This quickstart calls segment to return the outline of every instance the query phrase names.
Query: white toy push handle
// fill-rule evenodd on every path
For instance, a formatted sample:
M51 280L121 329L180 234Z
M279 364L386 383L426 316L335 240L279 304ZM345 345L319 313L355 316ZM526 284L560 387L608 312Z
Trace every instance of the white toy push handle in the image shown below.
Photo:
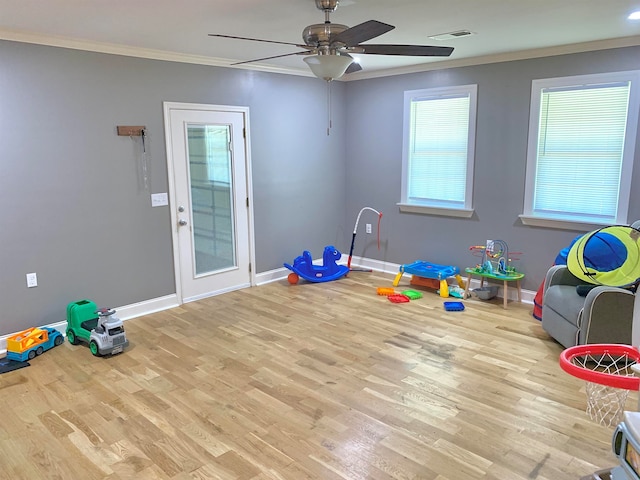
M378 215L378 249L380 249L380 222L382 215L382 213L371 207L363 207L360 211L357 217L354 227L348 260L347 267L351 270L351 263L357 231L359 221L362 214L365 210L370 210Z
M353 232L354 236L357 232L357 229L360 218L362 214L365 210L369 210L374 212L375 213L380 217L382 216L382 213L378 211L371 207L363 207L360 211L357 217L354 228Z

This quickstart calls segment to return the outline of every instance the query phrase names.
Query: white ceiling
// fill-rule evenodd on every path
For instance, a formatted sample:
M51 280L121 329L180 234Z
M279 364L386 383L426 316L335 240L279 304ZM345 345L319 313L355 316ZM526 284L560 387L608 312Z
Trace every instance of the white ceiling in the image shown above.
M227 34L302 44L301 32L307 25L324 22L324 13L316 8L314 0L123 0L0 0L0 38L4 39L145 57L226 66L234 62L294 52L299 49L292 46L208 37L209 33ZM331 16L331 22L352 26L373 19L394 25L396 29L368 42L375 43L441 45L455 47L452 57L442 59L361 55L362 71L343 78L354 79L435 68L574 52L640 44L640 21L627 21L628 13L640 9L640 0L344 0ZM306 75L310 74L300 55L236 67ZM430 40L427 36L468 29L476 35L445 41Z

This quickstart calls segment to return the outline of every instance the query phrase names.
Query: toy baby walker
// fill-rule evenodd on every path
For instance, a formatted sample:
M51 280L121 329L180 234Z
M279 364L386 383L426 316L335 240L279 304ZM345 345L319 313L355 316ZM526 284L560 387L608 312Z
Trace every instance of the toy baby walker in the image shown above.
M309 251L304 251L302 255L295 258L293 265L284 263L285 267L292 271L288 276L288 280L290 284L294 284L298 283L300 277L311 282L325 282L335 280L344 276L349 272L348 266L339 265L335 262L341 258L342 254L334 246L330 245L324 248L322 265L314 265Z

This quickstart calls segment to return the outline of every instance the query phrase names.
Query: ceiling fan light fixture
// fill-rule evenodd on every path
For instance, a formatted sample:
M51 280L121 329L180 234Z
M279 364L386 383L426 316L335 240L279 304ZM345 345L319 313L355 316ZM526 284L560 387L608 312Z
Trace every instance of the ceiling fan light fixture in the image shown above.
M308 56L303 59L307 64L315 76L324 80L329 81L336 79L342 76L353 61L353 57L338 55L315 55L311 56Z

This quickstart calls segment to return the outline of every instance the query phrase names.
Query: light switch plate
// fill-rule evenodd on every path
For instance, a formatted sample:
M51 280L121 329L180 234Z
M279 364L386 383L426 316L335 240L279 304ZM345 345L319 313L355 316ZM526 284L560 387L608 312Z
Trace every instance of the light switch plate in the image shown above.
M164 206L168 205L168 195L165 191L165 193L161 193L151 194L151 201L152 207Z
M30 288L37 287L37 274L35 273L29 273L27 274L26 275L27 287Z

